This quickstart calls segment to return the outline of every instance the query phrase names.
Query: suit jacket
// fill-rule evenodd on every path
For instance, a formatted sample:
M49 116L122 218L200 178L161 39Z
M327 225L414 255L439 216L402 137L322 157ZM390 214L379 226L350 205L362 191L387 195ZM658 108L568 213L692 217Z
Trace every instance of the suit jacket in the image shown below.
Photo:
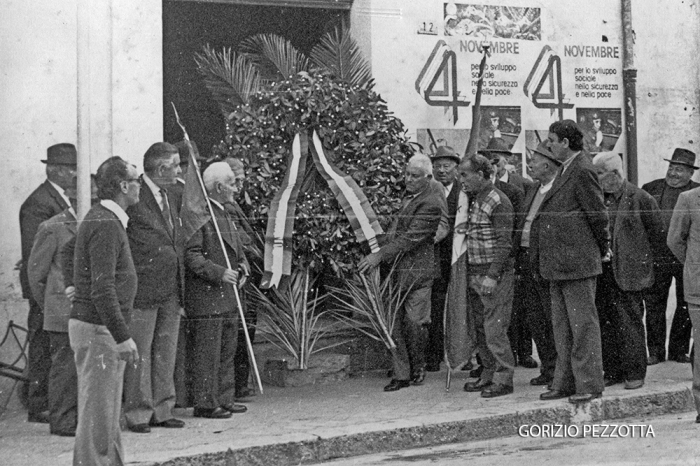
M459 198L459 194L461 190L461 183L457 180L455 180L449 193L446 199L448 223L448 232L447 236L435 245L436 262L438 269L438 277L443 288L446 289L449 283L451 268L452 246L454 233L455 219Z
M59 214L64 210L70 207L58 191L46 179L24 202L20 208L19 218L21 238L21 242L22 264L20 268L20 281L24 299L32 299L30 287L27 274L27 268L35 236L41 223Z
M185 255L186 272L185 307L188 317L200 317L230 313L237 310L237 305L232 285L221 281L226 268L226 259L224 254L228 254L232 269L236 271L242 263L249 269L238 232L232 220L226 212L213 204L212 209L227 251L222 250L214 225L214 219L210 219L203 227L194 234L187 244Z
M617 284L624 291L640 291L651 286L654 280L653 260L665 246L665 235L658 205L651 195L625 180L616 215L610 218L612 229L612 267Z
M171 231L166 222L164 214L149 187L142 178L139 202L127 209L129 220L127 230L132 254L138 277L138 289L134 304L134 308L146 308L153 307L166 301L176 295L182 306L184 287L184 243L180 236L179 207L182 201L168 191L167 195L174 228Z
M519 212L522 206L524 194L524 190L513 184L504 182L498 179L496 179L494 183L495 187L506 195L511 203L513 207L513 212Z
M602 272L601 257L607 252L609 245L608 217L597 175L593 168L588 155L581 151L570 164L564 173L559 172L552 187L546 195L537 216L539 220L537 239L537 246L540 275L547 280L568 280L581 279L596 276Z
M672 217L667 240L667 245L679 261L684 264L684 271L683 280L685 301L700 306L700 268L700 188L696 188L680 194L675 208Z
M44 312L43 330L67 333L71 307L71 303L64 293L66 287L64 282L60 259L60 253L62 246L76 237L77 227L77 222L71 210L67 209L61 213L42 223L39 227L30 256L27 270L29 282L33 296Z
M516 259L516 271L520 272L522 268L520 261L522 258L518 254L527 215L541 186L540 182L536 181L527 186L521 206L519 210L514 212L513 252ZM530 230L529 252L528 256L530 261L529 268L532 271L539 271L538 262L538 244L537 239L539 224L539 219L537 214L531 223Z
M443 201L433 189L428 187L408 202L398 214L386 243L381 248L378 253L382 262L390 263L399 258L396 270L398 282L404 288L414 287L418 289L431 285L436 273L434 259L434 237L438 227L444 206Z
M508 176L508 181L507 183L517 187L524 193L528 187L529 187L536 183L524 177L518 173L510 172Z

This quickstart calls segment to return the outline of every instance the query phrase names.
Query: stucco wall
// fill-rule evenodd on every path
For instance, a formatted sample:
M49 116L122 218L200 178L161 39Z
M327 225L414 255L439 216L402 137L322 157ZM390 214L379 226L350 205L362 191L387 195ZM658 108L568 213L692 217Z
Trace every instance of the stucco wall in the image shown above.
M77 88L77 8L75 0L34 0L30 2L15 0L0 0L0 134L3 150L4 179L0 186L0 217L2 221L0 232L0 331L4 331L5 323L11 318L26 324L26 304L22 301L17 272L12 269L21 256L18 214L21 203L45 178L45 166L39 161L45 158L47 147L58 142L77 142ZM113 152L139 165L142 155L151 143L162 139L162 45L161 0L113 1L113 89L112 94ZM93 153L92 172L107 155ZM102 57L94 57L98 64Z

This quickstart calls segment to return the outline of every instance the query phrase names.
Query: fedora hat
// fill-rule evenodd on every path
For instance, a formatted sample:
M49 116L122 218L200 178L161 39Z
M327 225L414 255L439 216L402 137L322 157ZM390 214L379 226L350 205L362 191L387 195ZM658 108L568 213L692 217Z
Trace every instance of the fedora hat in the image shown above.
M437 148L436 153L430 157L432 162L434 162L440 159L449 159L454 161L459 164L461 160L452 147L448 146L441 146Z
M53 165L66 165L77 166L77 152L75 146L69 143L60 143L50 146L47 150L47 159L42 161L42 163Z
M490 158L497 154L512 155L510 148L507 142L503 138L495 137L490 139L488 144L486 148L479 150L478 152Z
M687 166L696 169L700 168L700 167L693 165L695 164L696 154L689 150L680 148L676 148L673 153L671 159L663 159L673 164L678 164Z
M554 155L548 147L548 143L546 140L539 143L537 147L532 151L552 161L558 166L562 164L562 162L556 159Z

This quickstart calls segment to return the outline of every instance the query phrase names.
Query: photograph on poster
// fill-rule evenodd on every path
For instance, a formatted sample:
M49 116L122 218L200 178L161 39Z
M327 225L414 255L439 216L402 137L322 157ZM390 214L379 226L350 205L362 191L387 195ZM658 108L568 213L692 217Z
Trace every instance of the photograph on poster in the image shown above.
M479 133L479 137L478 150L485 149L488 145L492 138L502 138L511 150L519 136L522 129L521 122L521 108L508 106L481 106L481 125Z
M584 149L592 154L600 152L613 150L622 132L622 109L600 108L576 108L577 121L584 135Z
M444 5L444 25L445 35L452 36L477 36L482 35L490 38L501 39L541 40L540 8L464 4L449 2Z

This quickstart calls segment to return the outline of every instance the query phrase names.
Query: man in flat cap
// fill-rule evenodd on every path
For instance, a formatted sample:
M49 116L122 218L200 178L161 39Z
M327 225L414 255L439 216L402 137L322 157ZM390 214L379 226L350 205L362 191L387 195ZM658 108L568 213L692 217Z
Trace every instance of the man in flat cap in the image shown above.
M41 161L46 165L46 179L38 188L34 190L21 206L19 216L22 259L20 270L20 281L24 298L29 300L29 315L28 319L29 339L28 359L26 372L29 382L27 387L26 400L28 411L28 421L33 422L48 422L48 378L51 365L50 344L49 335L43 329L44 314L41 307L33 297L28 278L27 269L34 240L40 224L69 208L71 204L64 191L71 184L77 169L77 152L75 146L69 143L60 143L47 148L47 158Z
M651 288L645 291L647 342L649 355L648 364L653 365L666 360L666 311L670 285L674 277L676 284L676 306L670 331L668 347L668 359L680 362L690 362L688 355L692 324L689 317L687 304L684 298L683 266L666 246L664 247L655 264L655 281ZM670 163L665 178L658 179L643 185L642 189L654 197L660 208L665 231L668 231L674 208L681 193L700 186L690 179L698 168L695 164L696 154L686 149L676 148L673 153L671 159L664 159Z
M431 158L433 171L433 179L441 185L445 194L447 205L447 230L441 238L436 238L435 251L435 256L439 279L433 283L431 301L431 322L428 327L428 341L426 355L426 371L438 371L444 354L443 333L443 315L447 290L450 278L452 251L452 242L455 218L461 184L458 178L457 168L460 159L451 146L440 146Z

